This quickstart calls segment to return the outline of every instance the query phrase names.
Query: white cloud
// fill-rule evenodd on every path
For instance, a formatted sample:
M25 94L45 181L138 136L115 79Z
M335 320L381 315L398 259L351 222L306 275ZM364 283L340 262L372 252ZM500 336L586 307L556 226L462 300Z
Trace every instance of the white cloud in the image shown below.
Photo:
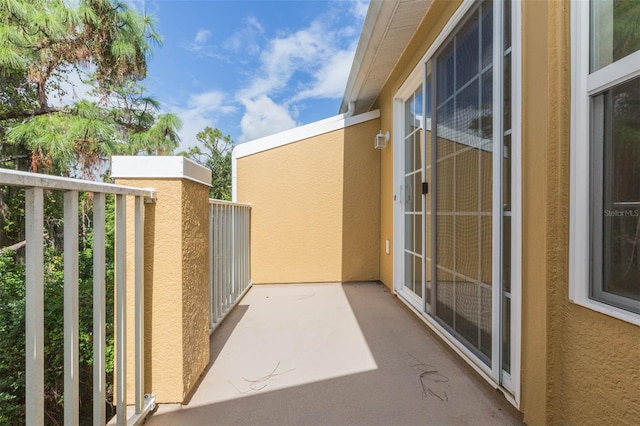
M211 31L204 29L200 29L197 33L194 39L194 44L197 45L201 45L207 42L211 35Z
M181 142L178 150L185 150L197 144L196 135L207 126L216 127L221 116L235 112L237 108L227 103L228 97L222 92L216 90L191 95L186 103L186 106L181 108L173 106L168 106L167 110L174 112L181 118L183 126L180 132Z
M242 134L241 141L251 140L293 127L296 124L291 112L297 110L296 103L308 99L338 99L342 96L355 50L356 42L352 31L344 28L331 28L329 20L320 16L307 27L293 33L281 34L269 41L260 58L260 69L246 87L238 91L236 95L237 100L245 106L246 110L241 122ZM272 125L266 121L275 120ZM281 99L277 104L273 99Z
M318 69L313 74L313 81L311 86L306 89L302 90L294 96L293 101L299 101L311 98L341 98L345 88L354 55L354 50L350 49L348 50L341 50L336 52Z
M182 47L191 52L195 53L199 56L204 57L208 57L220 60L228 61L228 59L219 53L219 51L214 44L208 43L212 36L212 31L202 28L196 32L192 42L183 44Z
M351 13L358 19L363 21L365 18L368 10L369 4L369 0L356 0L352 2Z
M240 97L257 96L270 93L287 85L295 72L308 72L313 68L318 66L324 58L330 55L331 46L329 40L333 37L320 21L314 21L309 27L289 35L278 37L270 41L268 48L261 54L261 73L244 91L240 93Z
M277 104L267 96L263 95L254 99L246 100L243 103L246 109L245 113L241 120L242 134L238 142L243 142L256 139L264 136L277 133L295 127L297 124L289 112L286 107Z
M245 55L255 55L261 49L257 38L265 32L264 28L255 16L249 16L245 22L245 26L239 29L223 42L223 46L224 48L233 52Z
M280 31L269 38L264 38L267 31L261 22L254 16L250 16L228 37L220 44L216 43L210 30L202 28L195 33L192 41L185 48L202 56L208 56L231 61L221 56L221 51L233 52L233 63L246 67L241 73L248 75L246 84L235 91L231 100L226 100L221 92L209 92L192 96L187 106L181 109L175 109L183 120L182 148L195 144L195 134L207 125L214 126L219 117L234 110L233 104L243 108L238 142L244 142L296 127L299 110L309 108L302 103L315 99L340 99L346 84L359 33L358 28L365 16L368 4L367 0L333 3L328 11L296 31ZM347 22L346 26L336 25L336 22Z

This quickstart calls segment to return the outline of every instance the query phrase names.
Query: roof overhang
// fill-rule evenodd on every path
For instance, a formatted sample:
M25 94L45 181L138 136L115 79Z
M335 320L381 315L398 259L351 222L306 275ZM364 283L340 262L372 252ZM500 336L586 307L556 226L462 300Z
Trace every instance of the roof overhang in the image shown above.
M371 0L365 20L340 108L340 113L347 113L360 114L371 109L379 94L426 13L432 0Z

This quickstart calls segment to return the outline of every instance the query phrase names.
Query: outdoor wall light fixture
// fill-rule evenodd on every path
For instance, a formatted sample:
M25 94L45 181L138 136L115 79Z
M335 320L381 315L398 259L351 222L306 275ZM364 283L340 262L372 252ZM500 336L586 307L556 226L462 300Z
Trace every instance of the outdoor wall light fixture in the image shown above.
M377 149L383 149L385 148L390 137L390 135L389 131L383 134L381 130L377 135L376 134L374 148Z

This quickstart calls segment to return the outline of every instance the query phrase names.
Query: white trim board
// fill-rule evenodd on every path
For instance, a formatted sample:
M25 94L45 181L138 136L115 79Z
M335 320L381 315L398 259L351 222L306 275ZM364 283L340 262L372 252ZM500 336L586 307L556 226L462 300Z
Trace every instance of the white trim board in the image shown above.
M211 170L185 157L179 156L111 156L111 168L112 172L111 177L116 178L156 179L161 178L183 178L209 186L211 186Z
M251 141L239 144L233 149L233 157L236 159L248 156L285 145L320 135L326 133L359 124L380 117L380 110L375 110L360 115L348 117L347 114L342 114L275 134Z

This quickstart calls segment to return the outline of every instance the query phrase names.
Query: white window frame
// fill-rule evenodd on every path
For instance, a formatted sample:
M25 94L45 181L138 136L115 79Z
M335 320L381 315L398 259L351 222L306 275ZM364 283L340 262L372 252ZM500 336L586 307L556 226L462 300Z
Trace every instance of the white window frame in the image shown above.
M626 57L589 74L590 32L590 1L579 1L571 3L571 57L572 61L571 133L570 216L569 300L574 303L604 314L635 324L640 326L640 315L590 298L590 245L589 241L590 227L590 148L591 144L590 131L591 97L596 94L625 81L640 75L640 51L632 53Z

